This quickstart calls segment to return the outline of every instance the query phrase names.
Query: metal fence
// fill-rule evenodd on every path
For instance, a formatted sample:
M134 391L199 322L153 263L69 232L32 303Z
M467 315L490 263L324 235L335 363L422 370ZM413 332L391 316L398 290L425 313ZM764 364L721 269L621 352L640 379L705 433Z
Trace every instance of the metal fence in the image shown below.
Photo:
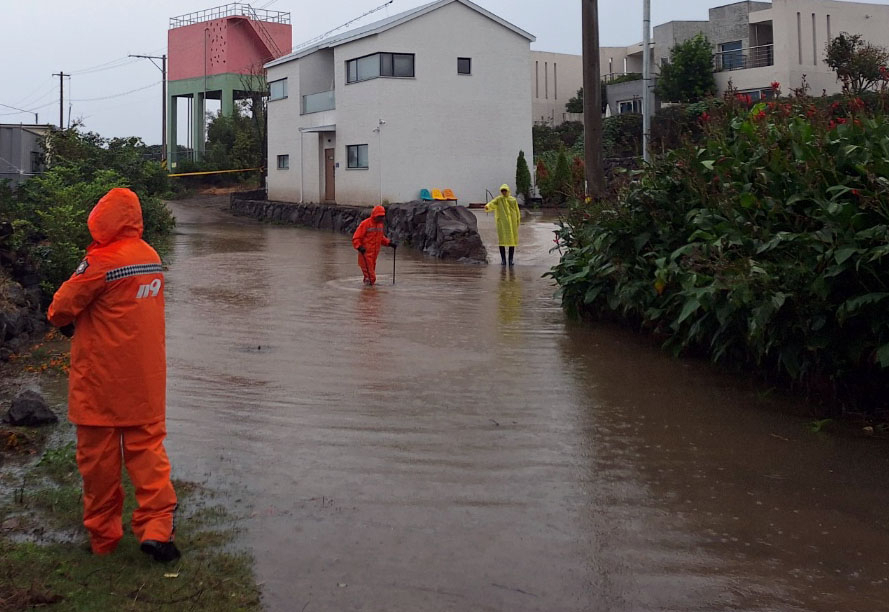
M231 3L171 18L168 25L171 29L233 16L243 16L257 21L261 21L284 24L290 24L290 13L286 12L257 9L246 3Z
M742 49L725 51L714 54L713 58L714 64L714 71L718 72L763 67L774 65L774 44L768 44Z

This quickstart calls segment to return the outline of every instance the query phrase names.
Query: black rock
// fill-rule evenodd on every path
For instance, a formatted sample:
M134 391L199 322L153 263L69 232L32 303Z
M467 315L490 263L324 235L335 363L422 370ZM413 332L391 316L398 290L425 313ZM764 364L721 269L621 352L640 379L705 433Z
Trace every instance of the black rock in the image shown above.
M12 401L10 409L4 417L3 421L12 425L21 426L35 426L56 423L59 419L49 408L44 398L39 394L30 390L23 392Z

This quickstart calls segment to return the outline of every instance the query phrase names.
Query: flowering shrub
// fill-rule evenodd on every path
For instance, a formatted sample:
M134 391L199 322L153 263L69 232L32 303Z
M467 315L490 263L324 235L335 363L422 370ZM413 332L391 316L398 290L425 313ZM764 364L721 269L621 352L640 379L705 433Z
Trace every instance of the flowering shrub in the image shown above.
M751 105L730 95L724 105L709 109L699 117L704 137L667 153L648 168L614 200L574 207L557 232L563 258L549 274L559 283L564 307L574 312L621 318L661 337L674 353L703 352L715 361L756 369L766 376L792 381L815 393L830 393L864 402L877 398L885 404L889 381L889 119L883 109L886 99L849 97L826 106L804 96Z

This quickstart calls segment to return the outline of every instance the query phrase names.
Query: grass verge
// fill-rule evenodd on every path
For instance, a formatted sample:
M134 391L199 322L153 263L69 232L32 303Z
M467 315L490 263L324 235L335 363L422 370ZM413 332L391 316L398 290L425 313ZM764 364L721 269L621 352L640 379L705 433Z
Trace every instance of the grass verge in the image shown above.
M97 557L88 551L87 536L81 525L82 506L80 481L74 458L74 443L69 443L46 450L39 461L23 473L22 484L0 501L0 610L24 610L50 605L57 611L137 610L260 610L260 592L252 571L252 557L231 549L231 542L238 529L239 518L214 499L212 492L194 483L174 481L180 503L175 539L184 556L179 561L165 565L156 563L138 550L138 542L128 531L113 554ZM123 525L128 526L135 503L132 488L124 475L126 496Z

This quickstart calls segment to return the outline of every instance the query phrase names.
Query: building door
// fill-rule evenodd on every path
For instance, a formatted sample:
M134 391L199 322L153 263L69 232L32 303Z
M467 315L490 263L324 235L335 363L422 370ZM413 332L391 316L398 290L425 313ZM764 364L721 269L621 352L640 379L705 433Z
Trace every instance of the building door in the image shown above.
M325 161L325 201L335 202L335 149L324 149Z

